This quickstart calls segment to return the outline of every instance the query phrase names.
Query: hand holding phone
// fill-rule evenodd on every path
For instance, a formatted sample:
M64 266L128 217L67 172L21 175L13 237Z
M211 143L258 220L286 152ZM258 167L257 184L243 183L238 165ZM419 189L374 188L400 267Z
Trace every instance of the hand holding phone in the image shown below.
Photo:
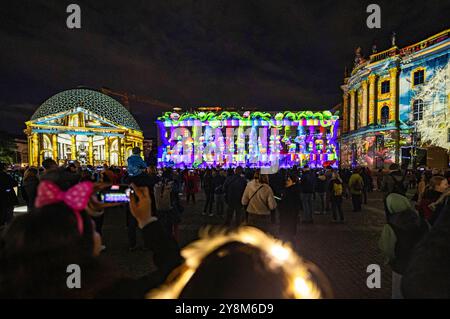
M132 214L136 219L140 228L142 228L146 225L151 222L153 218L151 208L151 200L148 188L144 186L145 187L137 187L135 184L131 184L132 189L134 190L134 194L130 196L130 210Z

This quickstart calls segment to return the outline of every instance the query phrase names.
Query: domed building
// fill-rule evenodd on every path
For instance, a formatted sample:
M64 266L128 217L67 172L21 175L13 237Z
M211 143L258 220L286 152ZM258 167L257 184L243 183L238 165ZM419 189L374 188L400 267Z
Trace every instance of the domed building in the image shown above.
M100 165L104 164L126 166L126 159L131 153L132 148L136 146L143 149L143 134L138 124L128 110L116 100L107 95L91 89L80 88L67 90L54 95L41 104L29 121L25 123L27 127L25 131L28 138L29 160L31 166L39 166L45 158L51 158L61 164L69 160L77 160L84 165Z

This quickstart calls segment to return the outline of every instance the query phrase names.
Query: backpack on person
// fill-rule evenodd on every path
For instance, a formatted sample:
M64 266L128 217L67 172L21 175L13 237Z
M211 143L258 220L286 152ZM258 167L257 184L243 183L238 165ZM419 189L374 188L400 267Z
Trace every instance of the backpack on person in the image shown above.
M335 182L333 186L333 195L336 196L342 196L343 190L342 184L341 183L337 183Z
M399 181L392 175L389 174L393 181L394 182L392 190L388 193L396 193L401 195L406 196L407 191L408 191L405 185L405 176Z
M173 184L169 182L169 183L164 182L160 182L156 184L155 183L154 189L155 205L157 210L160 211L168 211L172 209L171 193L172 193Z

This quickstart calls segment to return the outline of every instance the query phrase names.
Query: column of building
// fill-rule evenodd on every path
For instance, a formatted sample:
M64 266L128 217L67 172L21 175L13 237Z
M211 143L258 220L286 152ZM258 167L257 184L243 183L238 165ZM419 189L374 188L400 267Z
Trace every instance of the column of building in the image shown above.
M356 93L354 89L353 89L349 91L350 95L350 121L349 130L351 131L355 130L355 120L356 102L356 98L355 93Z
M110 165L110 144L109 137L107 136L105 136L104 140L105 150L104 148L105 154L105 161L107 165Z
M362 90L362 103L361 123L361 127L363 127L367 126L368 122L368 113L369 115L368 106L368 84L367 80L363 80L361 84Z
M76 160L76 135L71 135L71 160Z
M349 123L348 104L348 93L346 92L344 92L343 97L343 106L342 111L343 109L342 123L343 121L342 127L343 133L347 132L349 127Z
M377 124L378 119L377 118L377 101L376 86L377 76L373 73L369 75L369 109L368 124Z
M40 165L39 160L39 137L38 133L33 133L32 136L32 154L33 164L34 166L38 166Z
M399 112L398 89L398 67L393 68L389 69L390 77L390 102L391 108L389 116L389 121L394 120L396 125L396 140L395 161L397 163L399 163L400 153L400 139L399 116Z
M54 159L57 163L58 161L58 147L57 138L57 134L53 134L51 135L52 143L52 149L53 161Z
M90 165L94 165L93 145L93 137L94 136L90 135L88 137L88 164Z

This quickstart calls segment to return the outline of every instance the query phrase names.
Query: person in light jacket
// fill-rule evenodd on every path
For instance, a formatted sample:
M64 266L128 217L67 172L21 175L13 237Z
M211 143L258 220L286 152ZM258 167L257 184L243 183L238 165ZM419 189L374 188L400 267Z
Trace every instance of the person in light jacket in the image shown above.
M268 175L264 174L260 174L258 180L255 179L248 183L242 197L242 205L244 205L248 214L248 224L256 227L268 232L272 232L271 213L277 206L272 189L269 185Z

